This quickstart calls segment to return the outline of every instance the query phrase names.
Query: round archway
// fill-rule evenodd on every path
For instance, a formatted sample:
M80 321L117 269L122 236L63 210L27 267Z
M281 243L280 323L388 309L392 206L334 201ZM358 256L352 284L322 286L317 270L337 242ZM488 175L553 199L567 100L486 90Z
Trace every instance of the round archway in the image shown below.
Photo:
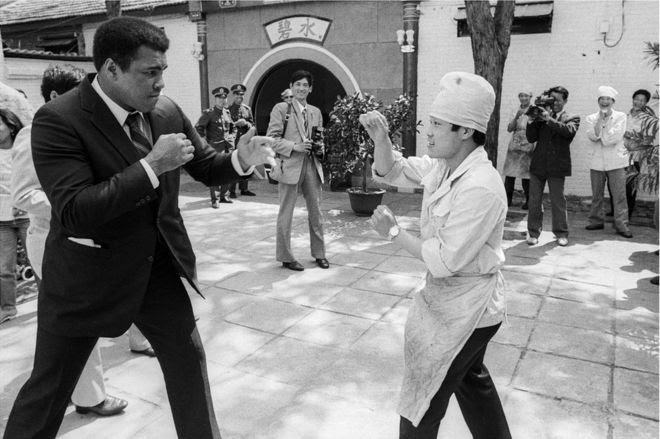
M312 91L308 97L308 102L321 110L324 122L327 123L329 115L337 98L345 96L346 91L338 79L327 68L314 62L302 59L295 59L281 62L265 73L255 88L251 101L258 133L265 134L268 126L271 111L274 105L281 101L280 95L283 90L289 87L289 82L292 74L298 70L307 70L313 75L314 81Z

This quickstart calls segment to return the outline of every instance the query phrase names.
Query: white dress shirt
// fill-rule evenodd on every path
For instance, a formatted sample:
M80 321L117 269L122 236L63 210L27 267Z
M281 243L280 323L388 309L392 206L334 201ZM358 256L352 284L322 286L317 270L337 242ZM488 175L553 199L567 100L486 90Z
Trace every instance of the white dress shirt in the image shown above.
M124 109L111 99L102 89L98 81L98 76L93 80L91 85L104 102L108 107L130 139L130 129L126 122L127 117L131 112ZM231 157L231 161L234 168L239 175L243 176L251 174L254 170L254 166L250 167L247 171L243 171L237 156L237 151L233 151ZM140 162L148 176L154 188L159 187L159 181L154 171L144 158ZM155 143L152 137L151 128L148 122L142 113L140 113L140 123L142 132L146 135L153 145Z

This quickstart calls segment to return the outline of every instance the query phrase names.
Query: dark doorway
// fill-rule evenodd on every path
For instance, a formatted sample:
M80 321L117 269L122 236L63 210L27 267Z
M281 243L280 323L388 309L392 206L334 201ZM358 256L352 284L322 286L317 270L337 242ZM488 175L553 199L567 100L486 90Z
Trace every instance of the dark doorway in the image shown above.
M296 71L301 69L310 71L314 78L313 88L308 98L308 103L320 108L323 116L324 123L327 124L329 115L338 96L343 97L346 93L342 85L328 69L316 63L299 59L295 59L278 64L265 74L257 86L251 103L258 133L262 135L266 134L271 111L274 105L281 101L280 95L283 90L289 87L289 81L292 74Z

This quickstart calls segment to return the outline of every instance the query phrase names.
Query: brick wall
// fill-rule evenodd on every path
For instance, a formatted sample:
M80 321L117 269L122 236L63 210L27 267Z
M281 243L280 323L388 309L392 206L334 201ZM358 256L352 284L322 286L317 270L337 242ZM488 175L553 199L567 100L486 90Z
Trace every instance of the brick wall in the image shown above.
M278 18L300 14L318 16L332 21L323 47L339 58L355 77L361 90L372 94L386 102L401 93L402 79L402 63L395 31L402 27L402 7L399 1L366 1L338 2L328 1L280 4L254 8L225 9L207 16L209 49L209 80L211 84L230 84L243 81L248 72L260 58L271 50L263 25Z
M92 62L86 62L66 60L51 60L20 58L4 57L4 67L5 83L11 87L23 90L26 94L30 103L35 110L39 108L45 102L41 94L41 84L43 73L50 65L61 64L70 64L83 69L88 72L93 72L94 68Z
M507 119L518 105L517 94L524 88L531 88L535 95L554 85L563 85L571 92L565 110L583 117L598 110L596 93L598 85L610 85L619 91L620 95L615 106L618 110L626 112L630 109L632 92L640 88L656 91L658 80L657 71L652 71L643 57L644 41L658 41L658 1L637 0L625 2L625 25L621 41L613 48L605 47L599 27L602 20L609 20L610 26L607 43L614 44L621 34L621 1L602 1L555 0L551 34L513 35L504 74L498 160L498 168L502 169L509 137L506 131ZM419 96L418 117L427 126L427 114L436 92L439 79L447 72L458 70L474 72L469 36L458 39L454 19L457 9L464 2L431 0L421 2L419 57ZM590 195L588 144L584 131L580 129L572 144L573 176L566 180L566 193L576 195ZM417 143L418 156L426 152L424 127Z

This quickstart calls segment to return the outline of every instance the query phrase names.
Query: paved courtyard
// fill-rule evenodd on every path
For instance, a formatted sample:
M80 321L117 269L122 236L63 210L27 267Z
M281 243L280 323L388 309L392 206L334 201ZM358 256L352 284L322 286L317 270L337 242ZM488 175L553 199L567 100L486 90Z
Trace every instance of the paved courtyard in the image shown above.
M411 296L424 276L424 265L371 230L366 218L353 216L345 193L324 192L325 230L330 270L318 269L309 255L306 213L301 197L295 216L292 244L305 272L287 271L274 261L277 189L265 182L250 183L258 197L243 197L216 210L210 208L207 191L195 183L185 183L179 203L198 258L198 274L206 300L191 294L206 352L215 408L224 438L315 439L395 439L399 430L395 411L403 366L403 328ZM658 273L658 234L649 227L631 226L634 238L629 241L614 234L610 224L601 231L585 232L586 214L570 215L571 241L568 247L557 247L550 232L543 232L539 245L530 248L516 232L508 235L504 273L508 286L508 319L490 345L486 359L499 390L514 438L617 439L658 438L658 288L648 281ZM102 341L107 391L130 401L125 413L111 418L78 415L70 405L60 431L61 438L176 438L160 370L156 360L129 353L127 335ZM4 430L10 407L31 369L36 329L36 299L20 304L18 318L0 327L0 433ZM417 230L421 194L386 193L384 202L393 209L406 229ZM471 438L454 400L441 427L440 437L452 439Z

